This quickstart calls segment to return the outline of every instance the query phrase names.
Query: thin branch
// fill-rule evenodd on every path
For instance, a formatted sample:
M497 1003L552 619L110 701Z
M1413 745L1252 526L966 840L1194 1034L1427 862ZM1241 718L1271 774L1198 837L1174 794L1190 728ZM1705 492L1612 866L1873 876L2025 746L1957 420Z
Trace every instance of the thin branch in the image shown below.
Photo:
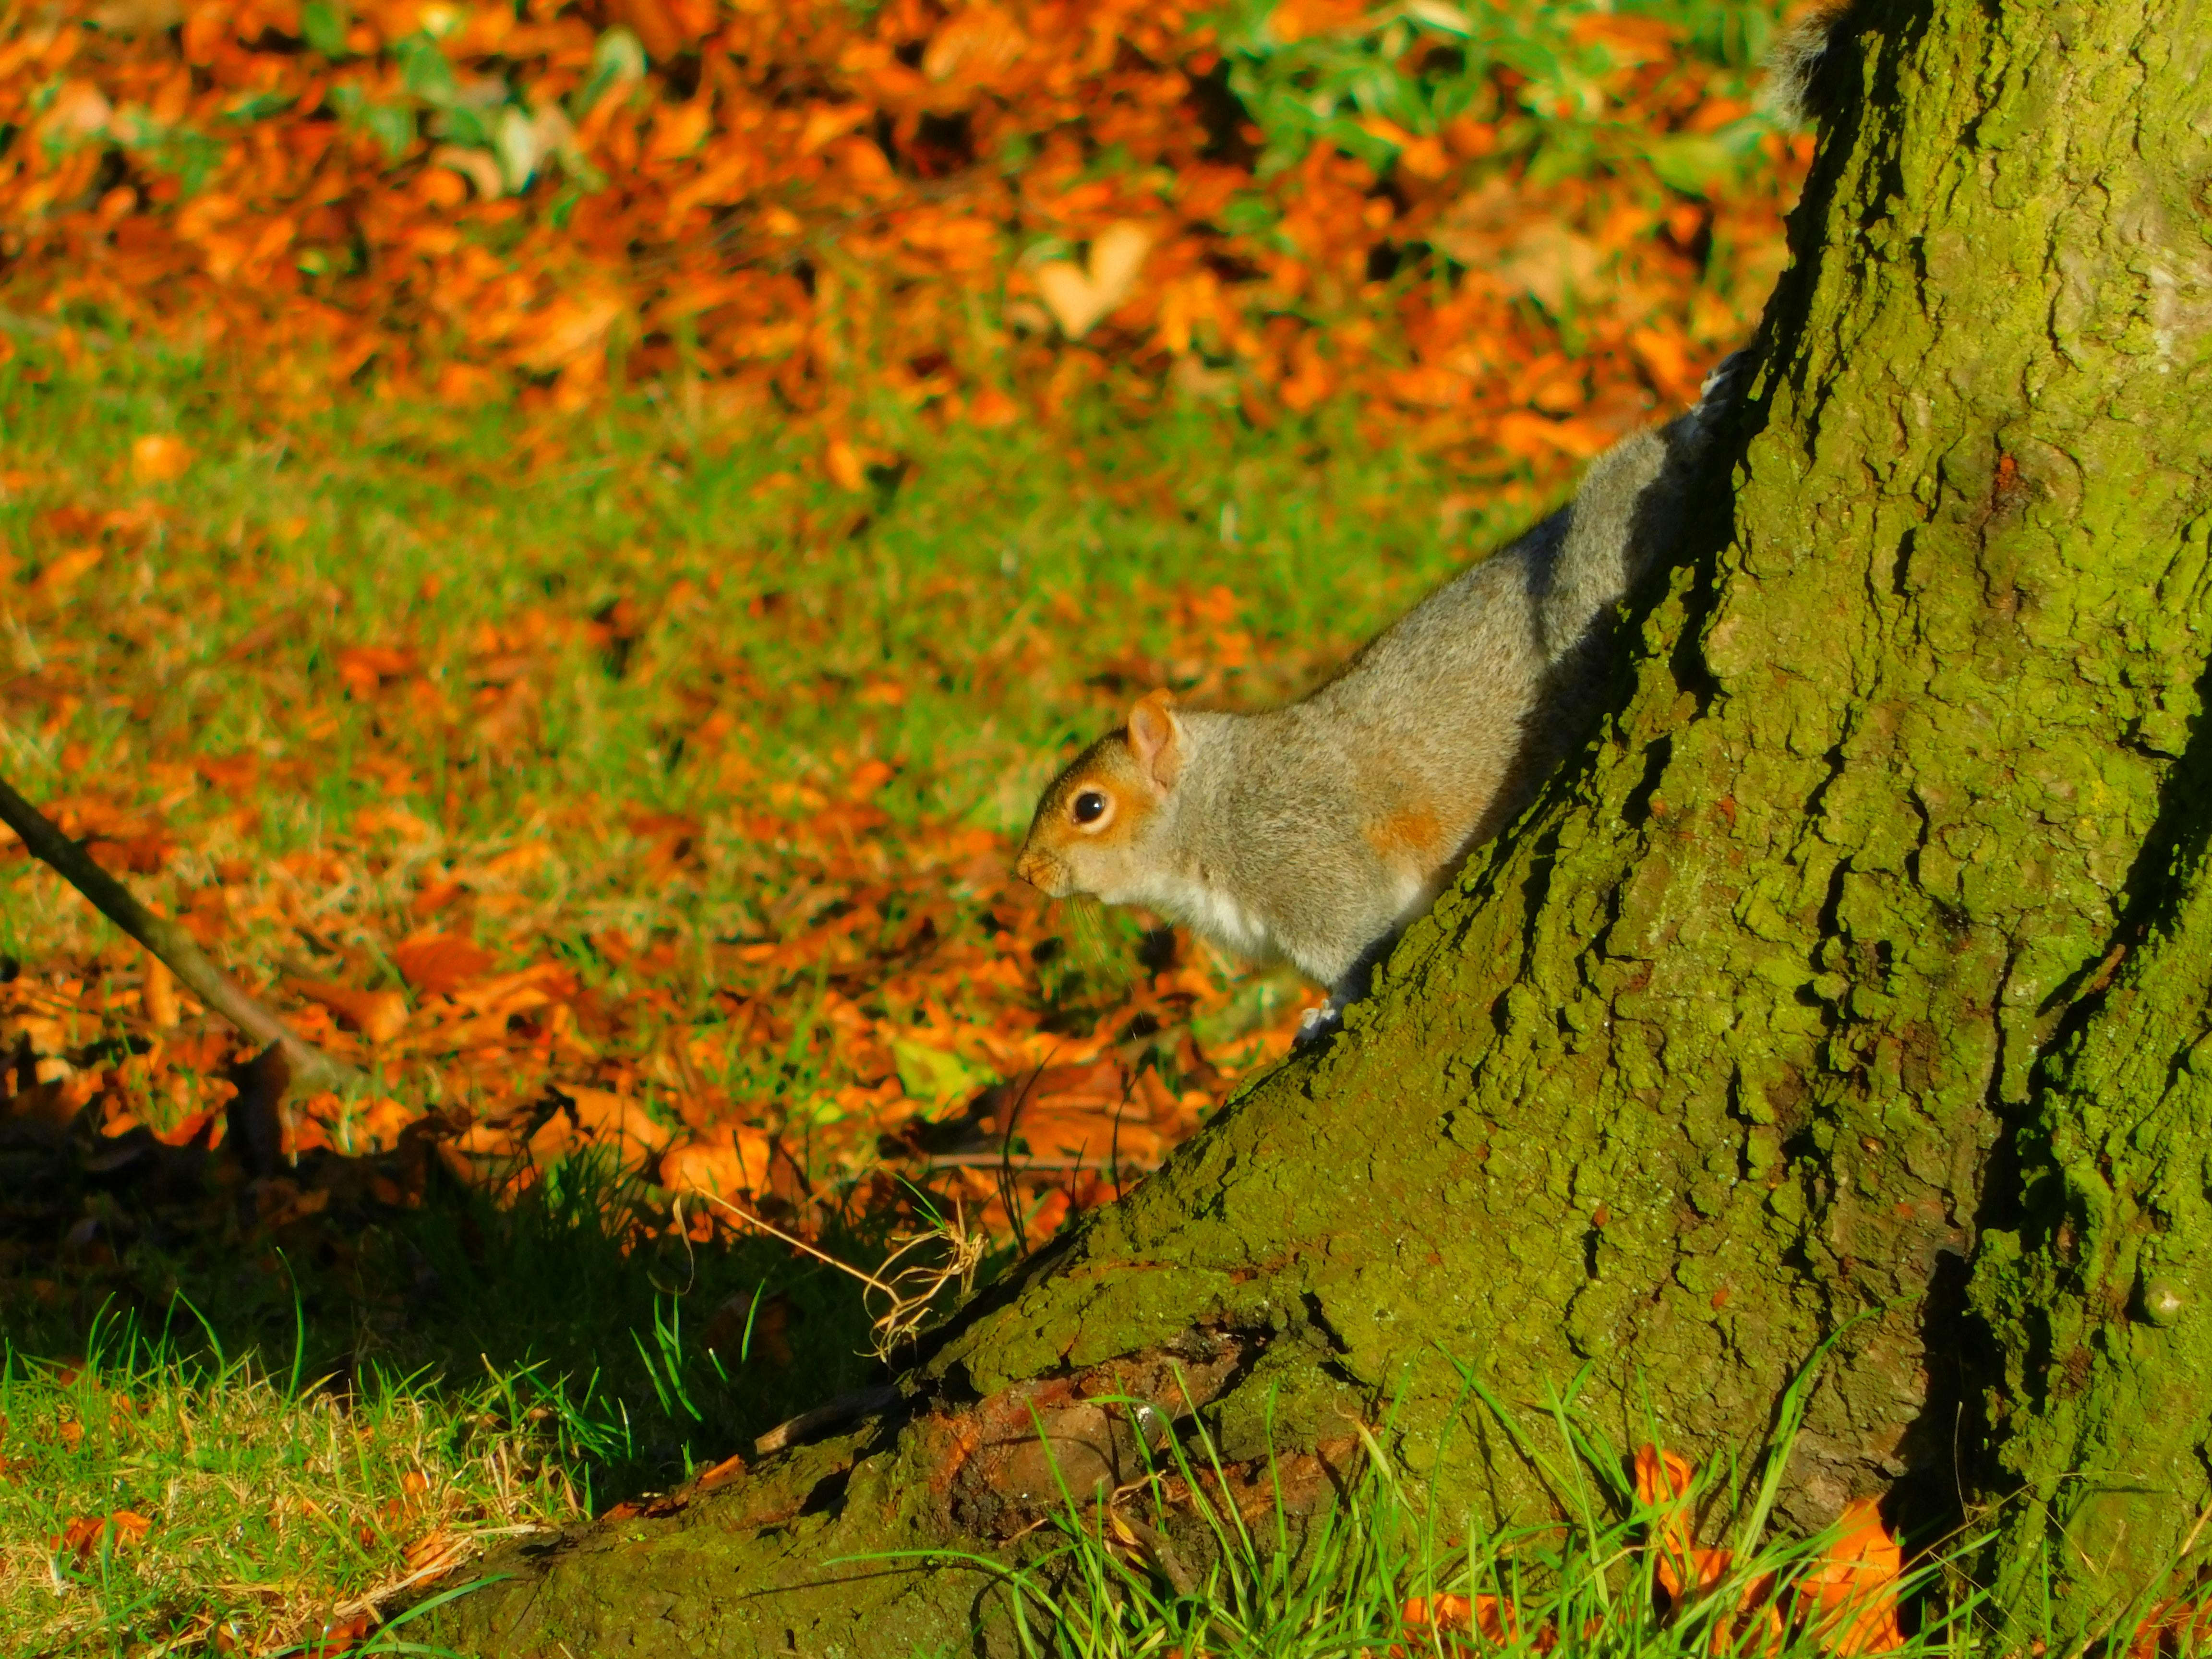
M835 1257L799 1237L709 1192L702 1191L696 1194L707 1203L805 1253L825 1265L859 1280L867 1288L888 1296L896 1296L893 1287L872 1274ZM682 1212L683 1194L674 1200L674 1216L680 1231L683 1227Z
M305 1088L349 1090L366 1085L363 1074L294 1034L277 1016L207 957L181 924L154 915L40 811L0 780L0 818L20 836L27 850L54 870L127 934L141 944L204 1002L251 1037L281 1049L292 1079Z

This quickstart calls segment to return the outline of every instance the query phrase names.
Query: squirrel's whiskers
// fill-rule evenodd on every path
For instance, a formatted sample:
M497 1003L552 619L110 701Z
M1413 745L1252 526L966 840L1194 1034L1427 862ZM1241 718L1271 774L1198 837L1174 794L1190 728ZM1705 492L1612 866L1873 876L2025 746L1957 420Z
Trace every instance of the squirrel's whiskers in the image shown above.
M1068 907L1068 933L1067 947L1075 964L1091 976L1120 983L1128 983L1135 975L1128 951L1116 938L1102 904L1085 896Z

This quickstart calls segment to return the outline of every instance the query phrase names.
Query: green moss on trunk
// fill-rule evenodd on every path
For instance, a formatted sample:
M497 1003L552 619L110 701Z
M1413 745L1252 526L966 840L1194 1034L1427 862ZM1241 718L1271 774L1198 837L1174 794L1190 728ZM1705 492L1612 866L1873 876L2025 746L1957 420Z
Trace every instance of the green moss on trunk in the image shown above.
M1182 1365L1232 1459L1340 1434L1343 1410L1391 1416L1395 1452L1449 1504L1527 1516L1552 1499L1505 1439L1455 1413L1465 1362L1510 1403L1589 1367L1584 1401L1625 1444L1658 1431L1698 1456L1758 1439L1783 1386L1824 1336L1863 1313L1814 1396L1784 1508L1810 1528L1852 1496L1899 1487L1908 1511L1956 1490L1951 1454L1990 1415L2002 1432L1983 1490L2030 1486L2006 1571L2048 1573L2077 1628L2172 1549L2203 1500L2212 1352L2205 1186L2212 902L2203 876L2210 331L2209 6L2177 0L2136 8L1934 0L1869 9L1847 54L1859 86L1825 137L1710 526L1635 619L1632 658L1589 750L1407 939L1343 1036L1260 1084L1145 1187L964 1321L908 1379L908 1415L773 1465L665 1520L602 1528L460 1605L447 1636L500 1650L892 1654L967 1640L980 1583L961 1574L832 1567L831 1557L944 1543L998 1548L1036 1509L1015 1447L1036 1420L1110 1463L1119 1431L1082 1400L1109 1386L1178 1406L1170 1375ZM2100 1565L2092 1580L2048 1541L2063 1527Z

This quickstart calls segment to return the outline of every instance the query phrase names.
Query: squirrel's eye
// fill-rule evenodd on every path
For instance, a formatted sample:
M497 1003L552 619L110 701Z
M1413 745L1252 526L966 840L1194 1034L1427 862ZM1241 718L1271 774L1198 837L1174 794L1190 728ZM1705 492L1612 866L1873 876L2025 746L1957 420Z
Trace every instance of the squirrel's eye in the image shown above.
M1103 793L1095 790L1085 790L1076 797L1072 806L1072 815L1079 823L1091 823L1100 818L1106 811L1107 802Z

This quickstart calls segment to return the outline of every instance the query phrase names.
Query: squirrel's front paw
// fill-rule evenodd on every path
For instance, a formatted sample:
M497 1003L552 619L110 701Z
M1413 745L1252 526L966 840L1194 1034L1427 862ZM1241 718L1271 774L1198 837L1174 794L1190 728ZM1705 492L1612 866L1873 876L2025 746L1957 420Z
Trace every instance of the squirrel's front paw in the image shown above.
M1307 1010L1303 1016L1299 1028L1293 1040L1293 1048L1299 1048L1318 1042L1340 1030L1342 1026L1342 1012L1333 1000L1317 1008Z

